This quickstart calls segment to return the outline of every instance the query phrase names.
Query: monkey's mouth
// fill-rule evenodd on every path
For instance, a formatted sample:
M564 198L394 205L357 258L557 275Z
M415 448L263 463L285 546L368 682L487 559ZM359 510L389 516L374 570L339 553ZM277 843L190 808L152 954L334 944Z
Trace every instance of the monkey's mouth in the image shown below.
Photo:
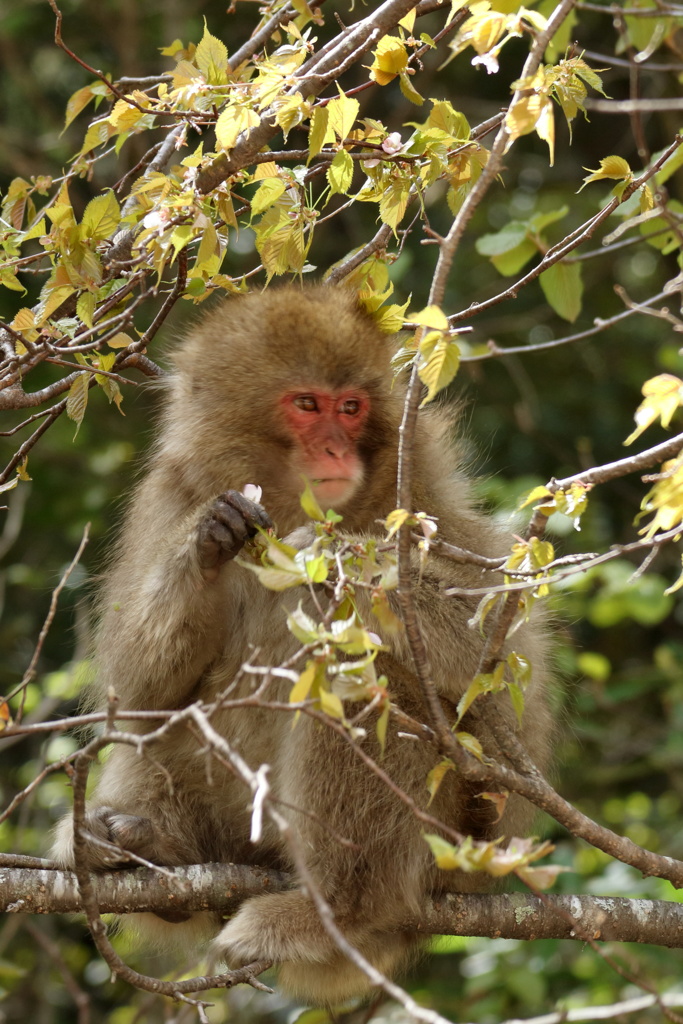
M316 478L312 484L312 489L317 500L323 504L336 505L348 501L356 491L359 481L348 476L340 477Z

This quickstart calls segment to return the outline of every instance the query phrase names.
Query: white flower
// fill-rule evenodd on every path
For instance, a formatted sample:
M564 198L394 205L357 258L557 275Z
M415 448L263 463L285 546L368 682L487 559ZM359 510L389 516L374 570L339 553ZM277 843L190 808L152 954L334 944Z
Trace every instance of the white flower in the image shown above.
M252 484L246 484L243 489L242 494L251 501L258 504L261 502L262 493L262 489L260 486Z
M144 217L143 222L144 228L152 230L156 229L163 230L165 219L162 211L155 210L149 213Z
M399 132L393 132L386 137L381 144L381 148L388 154L392 155L398 153L403 147L403 143Z
M498 72L499 66L497 55L492 52L488 52L472 59L471 63L474 66L480 64L484 66L489 74L494 74Z

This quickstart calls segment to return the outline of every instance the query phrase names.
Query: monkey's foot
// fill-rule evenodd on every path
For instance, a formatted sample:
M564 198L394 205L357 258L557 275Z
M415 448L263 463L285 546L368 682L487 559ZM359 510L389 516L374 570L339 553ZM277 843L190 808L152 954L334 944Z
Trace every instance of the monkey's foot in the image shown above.
M174 857L169 845L151 819L118 811L110 806L102 806L87 812L85 824L89 836L84 856L91 871L105 870L135 863L134 856L157 863L178 863L177 857ZM75 860L72 819L68 816L60 824L54 850L55 857L66 867L72 867Z
M224 960L232 967L263 959L277 961L301 960L310 962L323 961L335 948L322 927L314 907L309 899L299 892L292 892L258 897L248 900L223 928L213 944L213 954L218 958Z
M258 897L247 901L240 910L224 927L212 945L212 955L235 967L266 958L278 964L280 987L291 996L314 1005L328 1005L366 994L376 983L359 965L352 962L337 946L325 929L311 900L299 891ZM409 960L416 947L414 937L398 932L376 932L365 926L367 922L358 922L350 929L343 929L352 946L371 967L389 977Z

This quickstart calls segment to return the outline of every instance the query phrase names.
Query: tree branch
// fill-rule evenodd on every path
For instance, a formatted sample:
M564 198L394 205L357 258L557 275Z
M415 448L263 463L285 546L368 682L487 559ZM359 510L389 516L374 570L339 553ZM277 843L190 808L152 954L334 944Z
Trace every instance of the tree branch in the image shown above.
M426 900L419 919L407 918L403 927L428 935L433 934L511 938L522 940L550 938L584 941L586 933L596 940L648 943L683 949L683 905L657 900L554 895L541 897L530 894L463 894L453 893ZM232 914L245 899L268 892L284 891L292 885L289 875L252 866L216 863L164 868L163 873L146 868L108 872L92 876L101 912L121 914L158 911L199 912L209 909L220 914ZM83 913L75 876L72 872L25 868L0 868L0 910L7 913Z

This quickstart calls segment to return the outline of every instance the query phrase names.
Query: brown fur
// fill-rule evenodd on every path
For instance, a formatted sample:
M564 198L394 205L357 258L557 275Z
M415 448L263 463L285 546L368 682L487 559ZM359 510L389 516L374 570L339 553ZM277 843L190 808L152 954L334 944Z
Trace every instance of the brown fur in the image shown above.
M403 397L388 368L392 346L343 289L282 288L228 301L214 308L178 349L156 449L132 503L102 595L96 658L99 693L113 688L125 708L179 708L197 699L208 700L228 686L256 647L261 662L277 665L297 647L284 622L283 604L295 605L303 595L269 593L247 569L228 559L209 579L198 558L199 538L216 495L253 483L263 486L263 504L283 536L303 524L295 450L274 419L275 398L287 389L364 387L371 396L371 410L359 447L365 470L363 486L342 511L348 534L382 535L378 521L395 507L397 442ZM414 816L364 765L344 741L304 716L293 730L290 716L246 708L215 714L211 722L254 768L268 762L274 796L316 814L314 818L283 809L296 831L310 869L350 941L383 972L396 972L413 942L396 928L419 910L424 895L435 888L472 889L472 877L438 872ZM249 841L250 815L245 787L215 766L211 783L191 732L177 729L154 746L157 765L118 745L104 766L91 806L90 828L153 860L170 864L223 860L292 868L290 852L271 825L258 846ZM298 891L251 898L222 929L214 947L233 964L268 957L280 963L280 984L296 998L330 1004L367 990L367 979L336 950L306 893ZM443 586L480 587L491 581L481 570L431 556L416 586L416 599L438 689L448 703L456 702L476 670L483 639L467 625L478 599L443 598ZM510 540L473 506L468 481L459 473L439 415L421 415L416 438L414 504L438 518L440 537L489 556L504 553ZM449 772L430 811L459 830L479 836L520 834L529 826L529 807L511 797L502 824L492 826L490 806L466 788L455 772ZM514 640L535 667L520 737L541 767L547 759L549 716L543 695L543 639L526 627ZM437 757L431 746L400 736L392 729L382 767L423 807L427 802L426 778ZM378 670L387 674L393 699L415 718L424 717L406 639L399 633L378 659ZM140 928L187 938L217 932L222 924L208 913L174 925L145 914ZM71 821L63 820L55 848L66 865L72 860ZM364 748L379 756L371 722ZM107 867L106 858L93 846L92 866ZM237 684L233 696L251 692L247 677ZM288 685L283 680L271 695L287 699ZM354 842L356 849L338 844L339 834ZM172 795L161 766L174 777Z

